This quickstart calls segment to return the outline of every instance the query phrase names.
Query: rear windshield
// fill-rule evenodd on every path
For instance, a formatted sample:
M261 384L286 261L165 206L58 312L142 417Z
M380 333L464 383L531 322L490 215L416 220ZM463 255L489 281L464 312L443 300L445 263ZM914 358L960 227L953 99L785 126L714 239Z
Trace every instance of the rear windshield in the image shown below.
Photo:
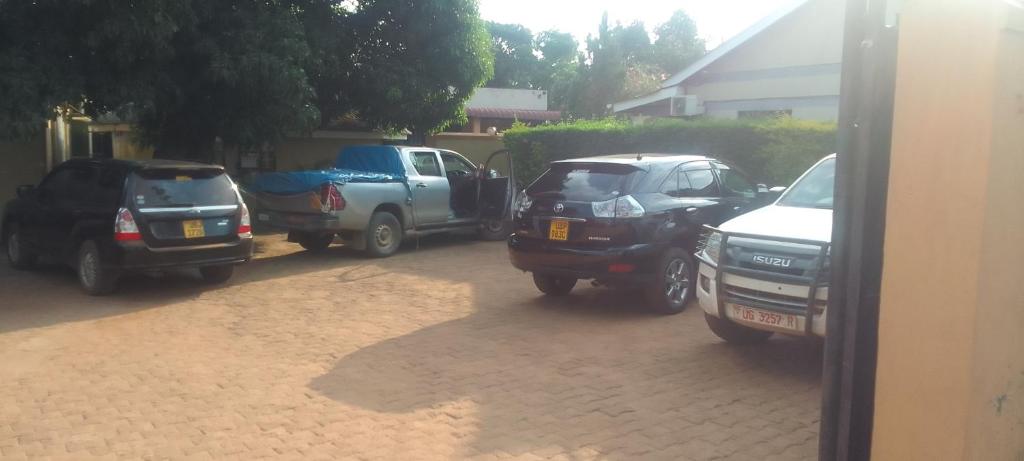
M135 173L134 189L130 197L138 207L181 207L227 205L237 205L237 198L231 182L226 174L219 170L143 170Z
M835 174L835 159L831 158L820 163L791 186L779 200L778 205L797 207L829 209L833 208Z
M640 170L628 165L596 163L554 163L551 168L533 183L527 190L527 194L533 197L550 196L564 200L577 201L602 201L609 200L621 195L626 195L637 174Z

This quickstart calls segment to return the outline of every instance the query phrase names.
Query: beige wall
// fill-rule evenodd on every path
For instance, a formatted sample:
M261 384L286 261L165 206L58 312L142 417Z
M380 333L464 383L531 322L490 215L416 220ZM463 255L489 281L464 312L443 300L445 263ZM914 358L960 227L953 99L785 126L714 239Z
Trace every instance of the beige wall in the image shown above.
M338 154L343 147L351 145L380 144L384 143L379 135L368 133L366 137L318 137L288 138L277 145L275 149L278 171L291 171L318 168L327 168L333 166Z
M792 110L794 117L821 120L836 120L838 113L838 99L828 102L800 100L809 97L835 96L839 94L844 2L836 0L811 0L808 4L800 8L704 69L700 75L691 78L686 84L685 93L698 95L708 108L707 114L714 117L735 118L738 110ZM729 108L716 107L715 102L730 101Z
M30 140L11 142L0 141L0 160L2 164L0 168L0 211L1 213L7 201L15 197L15 189L18 185L29 184L37 184L46 173L46 140L44 134Z
M1000 0L905 0L901 17L899 54L880 314L876 400L872 456L876 460L1024 460L1024 205L1024 14L1020 9Z
M491 153L505 148L502 137L489 135L465 135L450 133L445 133L429 137L427 144L428 146L451 150L459 153L466 157L474 163L479 164L486 162Z

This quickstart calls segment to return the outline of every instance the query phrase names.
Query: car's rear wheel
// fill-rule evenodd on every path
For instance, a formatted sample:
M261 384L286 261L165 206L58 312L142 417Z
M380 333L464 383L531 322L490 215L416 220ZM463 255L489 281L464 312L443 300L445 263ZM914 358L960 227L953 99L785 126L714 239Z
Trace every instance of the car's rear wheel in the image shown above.
M225 282L231 278L233 274L234 266L232 265L222 265L218 266L209 266L198 268L203 281L209 284L220 284Z
M727 319L719 318L709 314L705 313L705 320L712 332L720 338L730 343L739 344L751 344L763 342L770 338L774 333L770 331L758 330L740 325Z
M647 297L652 308L659 312L667 314L675 314L683 311L693 298L695 286L696 272L692 256L681 248L671 248L661 256L655 271L655 279L647 289Z
M402 229L399 221L393 214L383 211L378 211L372 216L365 235L366 241L366 253L372 257L387 257L395 253L399 248L403 238Z
M537 288L546 295L553 296L564 296L570 293L576 284L578 279L567 277L563 277L533 273L533 280Z
M37 259L37 255L24 245L22 238L22 233L17 225L13 225L13 227L7 238L6 250L9 263L13 268L22 270L31 268L35 263Z
M310 233L302 233L296 237L298 242L305 250L313 252L320 252L326 250L333 242L336 235L332 233L328 234Z
M493 219L482 221L478 231L478 238L487 241L499 241L507 239L511 232L511 221L507 220Z
M94 241L89 240L82 243L79 248L77 262L77 272L81 287L88 294L96 296L109 294L115 290L118 279L118 273L112 269L104 266L99 248Z

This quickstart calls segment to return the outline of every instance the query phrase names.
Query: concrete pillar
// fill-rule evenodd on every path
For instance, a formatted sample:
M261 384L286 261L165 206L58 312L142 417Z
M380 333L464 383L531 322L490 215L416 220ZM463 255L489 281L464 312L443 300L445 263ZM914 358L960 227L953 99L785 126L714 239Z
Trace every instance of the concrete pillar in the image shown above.
M1000 0L906 0L901 14L890 177L888 195L872 453L873 460L1024 460L1024 204L1024 40L1024 10L1020 3Z

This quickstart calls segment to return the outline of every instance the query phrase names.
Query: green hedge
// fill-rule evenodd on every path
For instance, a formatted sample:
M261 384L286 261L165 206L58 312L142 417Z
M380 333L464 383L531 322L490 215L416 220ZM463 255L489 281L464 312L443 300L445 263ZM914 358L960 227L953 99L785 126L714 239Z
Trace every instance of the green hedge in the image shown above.
M529 183L546 170L550 161L585 156L618 153L693 153L706 154L726 161L740 168L757 181L770 185L788 185L818 159L836 150L836 124L785 118L766 121L703 119L658 119L639 124L613 119L575 121L531 127L518 124L504 133L505 146L512 151L516 163L517 175L523 184Z

